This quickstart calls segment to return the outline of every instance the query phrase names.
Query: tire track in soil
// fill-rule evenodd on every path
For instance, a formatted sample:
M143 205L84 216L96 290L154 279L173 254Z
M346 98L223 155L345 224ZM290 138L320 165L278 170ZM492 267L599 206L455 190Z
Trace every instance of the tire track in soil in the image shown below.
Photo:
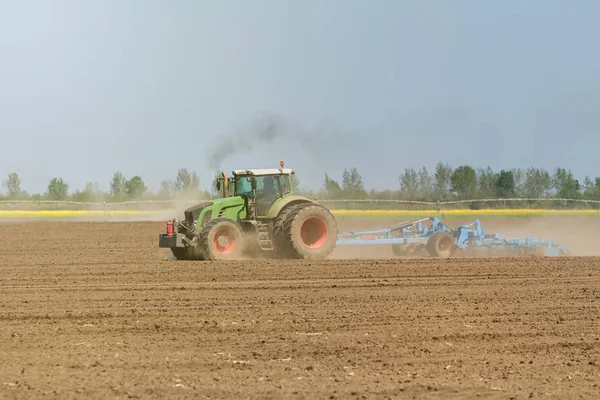
M597 398L600 394L600 287L599 258L527 259L373 260L198 262L166 261L167 253L155 247L161 223L47 223L4 224L0 239L3 258L0 263L0 398L208 397L346 398L377 397L462 398L482 396L489 398Z

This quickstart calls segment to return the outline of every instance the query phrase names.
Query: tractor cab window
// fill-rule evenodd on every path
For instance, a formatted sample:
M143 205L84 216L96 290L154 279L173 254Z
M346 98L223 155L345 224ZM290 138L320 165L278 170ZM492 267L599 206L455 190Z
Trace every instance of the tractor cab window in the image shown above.
M235 194L236 196L245 195L250 195L252 191L252 188L251 183L248 177L241 177L236 180L235 190Z
M290 193L290 189L288 177L284 175L280 176L274 177L277 184L278 190L279 193L283 195Z
M290 188L289 186L287 176L282 176L276 175L274 176L267 176L257 177L257 192L260 193L266 193L264 194L272 193L276 195L284 195L290 192Z
M290 192L289 182L287 176L256 176L256 189L258 194L272 195L274 196L286 194ZM236 182L235 195L250 195L252 190L252 186L248 177L239 177Z

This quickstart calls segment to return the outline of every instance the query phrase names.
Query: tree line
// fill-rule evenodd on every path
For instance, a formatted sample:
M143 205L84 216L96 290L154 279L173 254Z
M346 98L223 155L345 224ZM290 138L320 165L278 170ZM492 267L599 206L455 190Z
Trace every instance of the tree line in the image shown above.
M302 185L296 175L292 176L294 189L297 193L322 199L375 199L421 201L440 201L494 198L558 198L600 200L600 176L594 179L587 177L580 183L569 170L558 168L551 171L541 168L516 169L495 171L491 168L475 168L468 165L462 165L454 168L444 163L438 163L433 171L428 171L426 167L416 168L406 168L397 178L394 188L378 191L365 189L362 176L356 168L344 169L340 180L333 179L329 174L325 174L323 183L319 189L308 188ZM50 180L46 191L42 194L29 194L21 188L21 180L17 173L12 173L2 182L4 199L13 200L46 200L86 202L111 202L143 200L167 200L175 198L202 199L216 196L213 181L209 190L200 190L200 182L196 173L183 168L178 170L175 179L162 181L158 193L151 193L141 176L125 177L119 170L113 174L108 192L101 191L96 183L87 183L83 189L78 189L71 193L69 185L60 177Z
M340 183L326 174L321 190L316 194L325 199L389 199L434 202L438 201L515 198L554 198L600 200L600 176L593 179L588 176L581 182L575 178L572 172L563 168L557 168L551 172L543 168L514 169L495 171L490 167L484 168L475 168L468 165L462 165L454 168L444 163L438 163L433 171L428 171L426 167L416 168L406 168L398 177L396 189L378 191L365 189L362 178L356 168L345 169Z
M113 174L108 192L102 191L96 182L87 182L83 189L78 189L71 193L69 185L62 178L58 177L51 179L48 184L47 189L44 193L36 194L29 194L21 188L22 182L17 173L10 173L2 183L5 200L41 200L87 202L110 202L152 200L169 200L175 198L207 198L211 196L210 192L201 190L199 178L195 172L183 168L178 170L175 180L162 180L158 193L152 193L142 178L137 175L127 179L124 174L118 171Z

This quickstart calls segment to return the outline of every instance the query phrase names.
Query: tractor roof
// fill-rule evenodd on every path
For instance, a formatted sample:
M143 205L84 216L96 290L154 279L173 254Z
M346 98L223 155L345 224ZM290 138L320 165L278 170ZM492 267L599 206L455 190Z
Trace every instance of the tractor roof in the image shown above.
M271 168L269 169L255 169L239 170L235 170L232 172L234 176L241 175L251 175L255 176L274 175L282 174L287 175L296 173L292 169L286 168L281 169L275 168Z

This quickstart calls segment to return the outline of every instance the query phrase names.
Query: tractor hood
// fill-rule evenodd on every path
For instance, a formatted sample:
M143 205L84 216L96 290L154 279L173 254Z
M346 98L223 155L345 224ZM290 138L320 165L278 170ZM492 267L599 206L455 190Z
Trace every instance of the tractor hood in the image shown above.
M225 198L215 199L208 202L199 204L191 208L196 208L193 212L195 217L189 226L195 226L196 230L199 230L202 225L211 220L217 218L228 218L233 220L237 220L246 217L246 213L244 205L244 199L240 196L234 196Z
M203 209L213 204L213 202L203 202L198 204L197 204L188 208L184 211L184 214L185 220L188 225L189 226L193 226L195 221L199 218L198 217Z

